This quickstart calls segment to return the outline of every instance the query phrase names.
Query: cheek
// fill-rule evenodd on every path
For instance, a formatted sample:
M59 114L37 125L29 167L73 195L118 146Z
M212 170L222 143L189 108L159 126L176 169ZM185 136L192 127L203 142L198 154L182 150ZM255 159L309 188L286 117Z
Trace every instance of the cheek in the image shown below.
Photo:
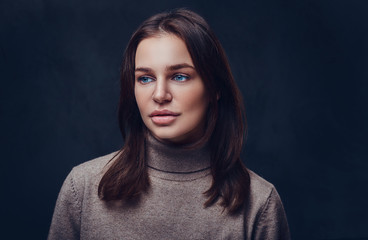
M203 87L197 87L199 88L195 88L195 90L189 91L184 100L186 110L191 113L193 120L199 121L203 119L207 109L208 103L208 98L205 91L204 91Z

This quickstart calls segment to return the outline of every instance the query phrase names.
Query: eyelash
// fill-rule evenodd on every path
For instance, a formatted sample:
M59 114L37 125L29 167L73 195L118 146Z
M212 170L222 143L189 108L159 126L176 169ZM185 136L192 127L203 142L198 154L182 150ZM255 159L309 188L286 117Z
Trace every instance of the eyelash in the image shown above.
M179 82L184 82L190 79L190 77L186 75L182 74L177 74L175 75L174 75L172 79ZM182 80L176 80L174 79L178 77L183 77L186 79Z
M175 74L171 79L178 82L184 82L190 79L190 76L189 76L185 74ZM137 81L143 84L147 84L154 81L154 78L149 76L142 76L137 78ZM178 77L185 78L184 80L180 80L174 79Z
M148 76L140 76L142 77L138 77L137 81L143 84L147 84L153 81L153 78ZM144 80L151 80L148 82L144 82Z

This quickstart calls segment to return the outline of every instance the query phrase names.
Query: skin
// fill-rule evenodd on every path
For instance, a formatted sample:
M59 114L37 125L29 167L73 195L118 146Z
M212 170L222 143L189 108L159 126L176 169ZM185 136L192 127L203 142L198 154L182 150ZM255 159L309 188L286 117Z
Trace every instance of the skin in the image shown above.
M208 99L205 87L203 81L195 69L191 58L184 41L172 34L165 33L142 40L137 47L135 62L135 96L142 119L144 123L154 137L163 142L167 142L177 144L186 144L195 142L203 135L204 129L206 112L208 105ZM156 112L156 116L151 114Z

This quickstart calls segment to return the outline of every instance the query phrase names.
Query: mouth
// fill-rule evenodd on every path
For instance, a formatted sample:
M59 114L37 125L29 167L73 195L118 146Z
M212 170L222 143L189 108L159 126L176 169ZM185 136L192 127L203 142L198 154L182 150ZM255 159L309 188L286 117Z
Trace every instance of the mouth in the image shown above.
M173 123L180 114L167 110L154 110L149 116L154 124L164 126L171 125L169 124Z

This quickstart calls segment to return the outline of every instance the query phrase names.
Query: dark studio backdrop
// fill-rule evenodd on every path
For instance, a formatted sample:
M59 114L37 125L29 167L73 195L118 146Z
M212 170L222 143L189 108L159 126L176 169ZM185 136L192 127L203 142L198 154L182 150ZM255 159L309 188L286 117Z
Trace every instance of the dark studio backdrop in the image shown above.
M1 239L45 239L47 234L58 192L64 179L73 166L118 149L122 143L116 117L119 88L119 71L123 52L131 34L144 19L163 10L185 6L204 16L216 33L226 50L234 75L243 95L246 107L249 127L243 159L247 166L275 185L284 203L293 239L368 239L368 153L367 146L368 96L368 1L313 0L291 1L274 0L264 1L136 1L112 0L106 1L58 0L0 0L0 57L1 195Z

